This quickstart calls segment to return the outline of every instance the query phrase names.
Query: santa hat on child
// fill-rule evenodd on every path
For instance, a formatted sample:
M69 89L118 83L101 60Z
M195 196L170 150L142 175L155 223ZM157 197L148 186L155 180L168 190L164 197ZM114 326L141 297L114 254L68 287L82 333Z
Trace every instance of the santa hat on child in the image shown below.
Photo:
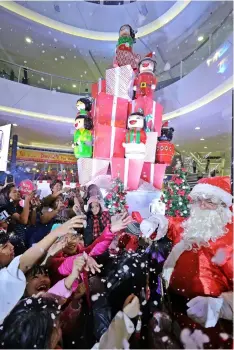
M231 189L230 178L226 176L227 177L223 177L219 176L221 177L202 178L204 179L199 180L197 185L195 185L190 194L190 197L195 200L199 197L214 197L221 200L224 203L229 207L232 205L232 200Z

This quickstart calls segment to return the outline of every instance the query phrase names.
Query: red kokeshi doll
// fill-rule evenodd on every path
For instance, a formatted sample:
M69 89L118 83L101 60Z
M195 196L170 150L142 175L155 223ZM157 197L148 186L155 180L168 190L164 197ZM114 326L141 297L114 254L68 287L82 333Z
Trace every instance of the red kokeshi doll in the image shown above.
M154 57L152 53L150 53L144 58L139 62L139 73L134 82L134 86L133 89L136 93L135 98L137 98L141 96L145 96L149 97L153 100L153 93L156 89L157 81L155 74L156 66L156 60L152 58Z

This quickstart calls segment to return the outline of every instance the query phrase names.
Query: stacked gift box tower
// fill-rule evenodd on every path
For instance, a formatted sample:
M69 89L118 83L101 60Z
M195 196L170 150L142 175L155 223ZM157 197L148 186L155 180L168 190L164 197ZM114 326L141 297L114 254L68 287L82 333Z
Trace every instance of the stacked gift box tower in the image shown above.
M163 150L159 147L156 153L158 138L161 134L163 106L150 97L146 96L140 96L132 101L133 89L133 84L135 76L134 72L130 65L108 69L106 72L106 80L99 79L98 82L92 85L92 96L94 100L92 107L91 115L93 120L93 158L82 158L78 159L78 167L79 181L81 185L86 184L99 175L106 175L110 164L112 178L119 176L123 182L126 190L137 190L141 179L151 184L157 189L161 190L166 167L170 161L168 159L168 151L165 158ZM140 109L144 112L146 123L147 138L146 145L146 155L144 159L126 159L124 144L126 136L126 128L128 116ZM161 162L156 164L156 157ZM170 160L172 153L170 149L169 154Z

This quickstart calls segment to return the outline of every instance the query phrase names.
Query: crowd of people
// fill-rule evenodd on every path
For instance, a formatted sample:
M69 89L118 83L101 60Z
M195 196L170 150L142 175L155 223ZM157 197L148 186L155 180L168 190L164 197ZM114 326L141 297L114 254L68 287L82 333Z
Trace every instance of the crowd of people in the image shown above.
M167 217L155 212L145 219L136 211L130 215L126 210L111 217L100 190L94 183L88 187L64 188L62 181L56 180L50 183L51 194L40 199L36 189L22 199L19 190L14 183L5 184L0 193L0 349L53 349L57 348L72 349L122 349L135 348L172 349L232 348L232 289L233 285L232 246L232 200L230 179L219 177L200 180L191 192L191 213L188 219Z

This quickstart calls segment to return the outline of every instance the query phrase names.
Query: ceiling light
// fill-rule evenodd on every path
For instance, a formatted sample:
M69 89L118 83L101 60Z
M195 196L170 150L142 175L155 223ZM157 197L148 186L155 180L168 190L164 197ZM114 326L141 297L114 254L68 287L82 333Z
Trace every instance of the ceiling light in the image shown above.
M198 37L197 40L200 42L204 40L204 37L202 35Z
M205 149L207 149L206 145L204 148Z
M78 87L74 84L71 86L74 88Z
M200 130L200 127L198 125L196 128L195 126L195 130Z
M176 144L176 147L179 147L179 144Z
M206 139L202 138L199 140L203 141Z
M30 37L26 37L25 40L27 43L32 43L32 39Z
M14 123L13 126L15 127L19 126L18 125Z

